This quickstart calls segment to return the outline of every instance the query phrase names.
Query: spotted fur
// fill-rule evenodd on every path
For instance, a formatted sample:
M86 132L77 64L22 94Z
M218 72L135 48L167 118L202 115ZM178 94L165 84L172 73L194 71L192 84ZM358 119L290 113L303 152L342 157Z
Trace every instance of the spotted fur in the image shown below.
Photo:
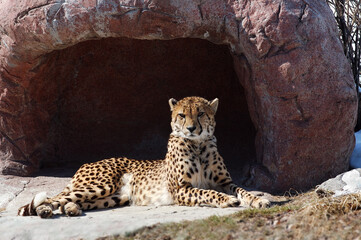
M217 149L217 142L214 136L215 124L215 115L218 105L218 98L210 102L203 98L197 97L188 97L178 101L170 98L169 103L172 113L171 125L172 129L168 143L168 151L164 160L143 161L124 158L114 158L102 160L94 163L84 164L76 173L67 187L57 196L50 198L37 195L31 203L20 208L19 216L37 215L44 218L52 217L54 210L59 209L68 216L78 216L84 210L115 207L129 204L134 205L165 205L174 204L188 206L203 205L217 207L232 207L241 204L257 208L267 207L271 204L268 200L259 198L234 184Z

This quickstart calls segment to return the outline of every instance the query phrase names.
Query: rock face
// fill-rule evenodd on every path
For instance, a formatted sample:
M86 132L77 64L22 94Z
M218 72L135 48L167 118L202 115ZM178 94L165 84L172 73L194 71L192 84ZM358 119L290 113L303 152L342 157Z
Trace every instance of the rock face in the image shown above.
M71 0L21 0L17 1L0 1L0 165L2 174L28 175L36 172L41 166L74 165L116 155L143 158L163 158L169 129L169 110L166 104L168 98L198 95L208 98L220 97L221 102L216 133L221 150L236 181L269 191L279 191L308 188L347 169L350 155L354 146L353 130L356 118L357 98L349 65L343 53L332 14L324 1L313 0L239 1L218 0L199 2L188 0L119 1Z
M340 174L335 177L328 180L319 185L316 189L316 193L320 196L328 196L332 195L337 196L348 194L357 193L361 193L361 179L360 175L361 173L361 169L357 168L347 172Z

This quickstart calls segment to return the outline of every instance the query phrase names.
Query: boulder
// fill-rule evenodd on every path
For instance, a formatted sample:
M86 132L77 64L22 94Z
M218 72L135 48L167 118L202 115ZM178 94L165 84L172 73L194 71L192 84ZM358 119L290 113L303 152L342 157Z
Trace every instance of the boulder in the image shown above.
M361 172L361 168L357 168L340 174L333 178L329 179L321 184L316 188L316 193L321 197L333 195L333 196L337 196L356 193L361 193L361 178L360 176Z
M116 155L143 158L164 158L169 130L169 110L166 104L169 97L181 98L192 94L210 98L220 97L220 109L217 116L218 123L216 132L221 152L236 182L272 192L308 188L348 169L350 156L355 142L353 130L356 120L357 98L350 68L337 35L337 28L332 14L325 1L313 0L302 1L292 0L258 1L216 0L211 1L171 0L136 1L54 0L0 1L0 169L2 174L29 175L36 173L41 167L62 166L78 166L82 163Z

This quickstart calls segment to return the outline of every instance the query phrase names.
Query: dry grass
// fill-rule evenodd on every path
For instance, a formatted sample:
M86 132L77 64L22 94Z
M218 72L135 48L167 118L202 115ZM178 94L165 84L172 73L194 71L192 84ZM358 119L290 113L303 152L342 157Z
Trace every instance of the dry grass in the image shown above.
M314 199L305 206L303 211L310 215L322 213L320 214L326 214L326 216L338 215L347 214L354 211L361 209L361 194L351 194L335 197L330 196L328 197L316 197L316 193Z
M223 217L213 216L204 220L190 221L186 221L179 223L158 224L150 227L146 227L125 236L109 237L105 239L127 240L134 239L157 239L161 240L178 239L222 239L226 240L235 239L360 239L361 234L360 221L361 213L360 208L361 194L348 195L335 198L327 197L320 198L314 191L289 197L290 202L280 205L276 205L268 209L248 209L235 214Z

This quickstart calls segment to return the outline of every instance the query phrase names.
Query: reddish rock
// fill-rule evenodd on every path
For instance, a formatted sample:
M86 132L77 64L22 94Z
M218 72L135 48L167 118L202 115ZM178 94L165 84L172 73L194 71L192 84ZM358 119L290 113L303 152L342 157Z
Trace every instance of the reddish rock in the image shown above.
M354 142L353 130L356 117L357 98L349 65L343 53L332 14L324 1L313 0L303 1L292 0L264 1L228 1L216 0L199 3L190 0L116 1L97 1L93 0L71 1L20 0L0 2L0 169L3 174L30 175L41 167L60 166L78 166L83 162L94 161L100 158L121 155L139 158L163 158L170 129L167 99L171 97L180 98L191 95L198 95L210 98L219 97L221 102L217 118L217 135L220 149L236 181L269 191L279 191L308 188L347 169Z

